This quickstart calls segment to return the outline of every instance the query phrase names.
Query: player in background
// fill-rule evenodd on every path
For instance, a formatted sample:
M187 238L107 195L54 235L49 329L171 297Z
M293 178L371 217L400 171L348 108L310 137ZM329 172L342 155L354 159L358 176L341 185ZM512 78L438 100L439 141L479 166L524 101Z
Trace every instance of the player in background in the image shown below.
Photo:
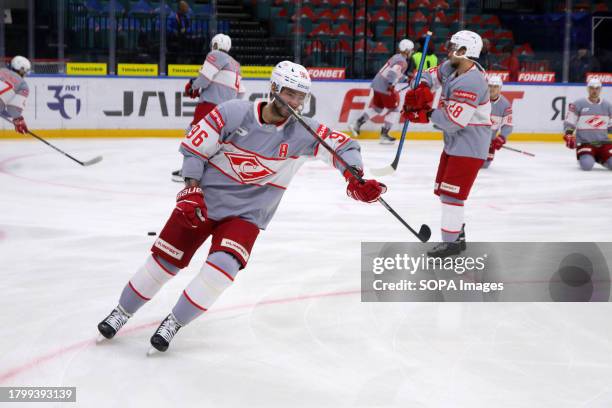
M3 116L12 121L16 132L24 134L28 132L27 126L23 116L23 112L27 98L29 94L29 88L24 78L31 71L31 64L29 60L22 56L15 56L11 61L8 67L0 69L0 80L3 88L0 94L0 111Z
M380 143L385 144L392 144L396 140L388 134L393 124L397 123L399 119L399 111L400 99L398 91L395 90L395 85L399 82L407 79L405 73L408 67L408 61L412 54L414 47L413 42L408 39L404 39L400 41L398 46L399 52L391 57L379 71L376 75L371 84L373 95L366 110L353 122L349 124L349 129L355 137L359 136L361 126L366 123L369 119L377 115L384 115L384 123L381 130Z
M429 256L444 257L460 253L466 249L464 223L464 204L479 171L487 157L491 138L491 106L489 98L489 91L483 70L474 60L478 58L483 45L481 37L472 31L463 30L454 34L450 40L448 55L449 59L439 66L424 72L418 87L407 91L403 108L411 122L422 123L432 122L435 126L443 131L444 144L435 181L434 193L439 196L442 208L441 225L442 242L428 252ZM432 90L442 87L439 107L432 110L433 95Z
M564 138L567 148L576 149L577 158L581 169L589 172L596 162L612 171L612 142L607 135L612 132L612 105L601 97L602 84L599 79L593 78L587 83L588 98L582 98L569 104L569 110L564 125Z
M185 87L185 94L193 99L198 98L198 103L195 110L193 119L188 130L202 119L217 105L229 100L243 97L245 92L240 73L240 64L232 57L228 53L231 48L231 38L224 34L216 34L211 41L211 50L207 55L204 63L200 69L198 77L189 81ZM173 180L179 182L183 181L179 170L172 173Z
M488 81L491 105L491 120L492 124L491 129L491 142L487 158L482 167L487 169L492 163L496 151L501 149L506 142L513 129L512 116L512 108L511 104L501 93L503 82L500 76L491 76Z
M221 293L232 284L240 270L246 267L255 241L260 231L265 229L272 218L290 181L304 161L313 157L324 161L337 169L348 180L347 193L351 198L368 203L374 202L387 188L374 180L359 181L308 133L281 103L273 99L269 102L234 100L220 104L196 124L183 140L180 149L184 157L182 170L186 186L178 193L176 207L152 247L151 252L144 264L126 284L120 297L118 306L97 327L105 338L112 338L133 314L156 294L166 282L188 265L195 252L208 238L212 237L211 249L205 263L198 274L184 290L172 311L162 322L151 338L151 344L156 350L165 351L176 332L210 308ZM308 101L311 83L307 70L302 66L289 61L282 61L272 71L270 89L299 112ZM359 144L346 135L332 130L310 118L303 119L352 167L362 174L363 167Z

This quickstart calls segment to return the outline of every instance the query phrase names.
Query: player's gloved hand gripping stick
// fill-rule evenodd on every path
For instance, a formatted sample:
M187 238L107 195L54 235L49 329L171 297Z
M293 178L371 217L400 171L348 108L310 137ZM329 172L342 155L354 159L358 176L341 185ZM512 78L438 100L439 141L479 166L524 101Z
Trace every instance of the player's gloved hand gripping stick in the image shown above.
M279 101L290 113L317 141L325 149L339 162L344 166L351 178L355 179L362 184L368 183L362 177L361 172L357 169L348 165L344 159L335 152L333 148L328 145L322 138L318 136L316 132L307 125L298 113L276 93L272 93L272 97ZM380 202L386 209L418 238L422 242L427 242L431 235L431 230L427 225L423 224L418 232L416 231L382 198L378 197L376 201Z
M31 131L26 129L26 133L41 141L60 153L61 153L72 160L83 166L89 166L97 163L103 160L103 156L97 156L87 161L81 161L53 145L41 137L38 136ZM13 123L13 121L2 115L0 115L4 119L9 122Z
M385 167L377 169L371 169L372 174L376 176L383 176L391 174L396 171L402 151L408 127L409 120L405 120L395 157L392 163ZM424 66L425 59L429 43L432 36L432 32L428 31L425 38L422 55L414 82L413 89L417 88L419 84Z

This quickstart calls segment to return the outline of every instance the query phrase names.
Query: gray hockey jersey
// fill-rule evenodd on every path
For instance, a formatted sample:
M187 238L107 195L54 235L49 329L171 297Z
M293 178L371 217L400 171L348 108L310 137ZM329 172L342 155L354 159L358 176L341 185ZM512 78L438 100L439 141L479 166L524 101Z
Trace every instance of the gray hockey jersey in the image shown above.
M392 56L379 71L374 78L371 84L371 88L375 91L380 93L389 94L388 89L402 79L408 66L408 62L402 54L399 53Z
M278 125L262 123L260 116L265 102L251 102L239 100L232 100L219 105L187 133L179 148L184 157L182 176L199 180L202 188L207 209L207 218L219 220L229 217L239 217L255 224L261 229L265 229L273 216L289 183L304 161L309 158L319 158L342 171L344 167L335 161L329 152L318 144L313 136L306 131L299 123L291 118ZM337 152L349 165L363 168L359 144L346 135L332 130L310 118L304 118L307 124Z
M491 100L491 120L492 124L491 129L492 132L491 139L495 139L498 134L506 140L513 130L512 113L512 107L509 101L504 96L500 94L497 100Z
M487 82L484 75L475 65L469 70L458 77L450 61L446 61L442 64L427 71L423 72L422 81L429 85L433 91L442 86L439 107L432 112L431 121L435 126L443 131L444 139L444 151L450 155L487 159L491 137L491 107Z
M586 97L569 104L568 114L564 123L564 131L576 129L576 137L577 143L587 143L599 141L608 141L608 133L612 133L612 105L607 101L600 97L599 103L592 103Z
M232 99L240 98L244 95L245 91L240 73L240 64L228 54L222 51L216 50L212 50L206 57L205 61L200 70L198 76L191 87L200 90L199 102L208 102L216 105Z
M29 93L29 89L27 84L21 76L15 72L7 68L0 68L0 111L4 116L8 116L14 118L21 116Z

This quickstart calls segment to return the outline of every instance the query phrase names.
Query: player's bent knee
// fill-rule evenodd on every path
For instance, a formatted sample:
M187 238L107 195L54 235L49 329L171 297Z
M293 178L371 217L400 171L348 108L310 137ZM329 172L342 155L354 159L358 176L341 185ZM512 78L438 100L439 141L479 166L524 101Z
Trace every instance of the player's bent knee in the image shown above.
M216 300L232 283L239 269L240 265L236 260L231 261L232 255L225 253L221 256L213 257L217 264L213 263L209 257L197 275L184 291L185 296L193 305L202 310L208 310Z
M169 280L180 270L174 266L153 254L147 258L145 263L130 280L129 283L132 289L141 297L146 300L151 299L161 288Z
M579 164L580 168L584 171L590 171L594 167L595 161L594 157L590 155L581 155L579 158Z

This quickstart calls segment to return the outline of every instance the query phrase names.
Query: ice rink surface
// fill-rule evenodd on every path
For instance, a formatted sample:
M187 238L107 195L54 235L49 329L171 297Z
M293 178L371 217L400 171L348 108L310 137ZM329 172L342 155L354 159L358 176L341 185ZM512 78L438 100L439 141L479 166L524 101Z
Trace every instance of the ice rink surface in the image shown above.
M96 345L96 325L116 304L123 286L145 259L153 239L146 232L160 230L173 207L179 184L170 182L170 172L180 166L177 139L85 140L53 139L53 143L83 160L102 154L105 161L84 169L37 141L0 141L0 280L2 331L0 338L0 386L77 386L77 403L54 404L69 407L243 407L247 406L304 407L394 406L405 407L612 407L612 316L610 304L492 303L468 304L360 303L360 241L416 241L409 233L378 204L368 205L347 199L342 176L319 162L308 162L296 176L267 231L260 234L248 266L208 313L180 331L167 353L146 357L150 336L198 270L209 248L205 245L190 264L127 324L115 340ZM536 159L501 150L490 169L481 171L466 209L468 241L609 241L611 236L612 172L599 167L588 173L577 170L575 155L561 144L509 143L537 154ZM430 224L434 241L439 238L439 204L431 190L442 142L408 141L397 173L384 179L390 189L384 198L413 225ZM363 154L367 167L381 167L391 162L396 148L363 141Z

